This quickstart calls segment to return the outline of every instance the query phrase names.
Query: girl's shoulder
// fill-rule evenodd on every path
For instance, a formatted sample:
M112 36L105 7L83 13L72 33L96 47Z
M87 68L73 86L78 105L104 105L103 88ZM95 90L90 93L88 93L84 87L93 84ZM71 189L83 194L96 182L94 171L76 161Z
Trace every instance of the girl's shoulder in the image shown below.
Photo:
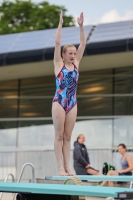
M126 159L131 158L133 158L129 155L126 155L125 159L126 157Z
M130 155L126 155L125 158L126 161L132 160L132 157Z

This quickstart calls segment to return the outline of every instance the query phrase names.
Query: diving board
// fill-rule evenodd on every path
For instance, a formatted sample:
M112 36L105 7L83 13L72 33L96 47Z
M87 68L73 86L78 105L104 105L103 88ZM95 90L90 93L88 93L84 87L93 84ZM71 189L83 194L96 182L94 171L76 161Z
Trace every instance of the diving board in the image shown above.
M49 184L26 183L14 183L4 182L0 182L0 192L7 192L14 193L18 193L16 200L35 200L33 199L40 200L46 200L44 199L51 200L57 200L55 199L62 200L66 200L64 199L70 200L71 198L71 196L86 196L103 197L107 197L111 196L112 197L117 198L121 195L125 197L122 199L126 199L126 197L130 197L133 198L133 188L122 188L114 187L116 188L107 187L89 186L77 185Z
M133 180L133 176L114 176L100 175L94 176L96 175L77 175L75 176L81 180L91 181L89 180L98 181L115 181L128 182L132 182ZM68 179L68 178L72 178L74 176L46 176L45 179L48 180L64 180L64 181Z

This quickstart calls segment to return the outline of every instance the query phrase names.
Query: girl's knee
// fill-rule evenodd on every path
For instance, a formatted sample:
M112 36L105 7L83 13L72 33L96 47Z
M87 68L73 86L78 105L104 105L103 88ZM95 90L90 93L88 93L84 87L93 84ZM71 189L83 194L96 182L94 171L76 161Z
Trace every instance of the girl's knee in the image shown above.
M114 170L109 170L107 174L108 175L113 175L114 174Z
M55 136L55 139L59 141L62 141L63 139L63 133L61 132L57 132Z
M63 139L68 141L69 143L71 140L71 135L66 134L64 133Z
M63 139L63 140L67 140L69 143L71 140L71 136L70 132L68 133L69 132L64 132Z
M58 135L57 138L58 141L63 141L63 136L62 135Z

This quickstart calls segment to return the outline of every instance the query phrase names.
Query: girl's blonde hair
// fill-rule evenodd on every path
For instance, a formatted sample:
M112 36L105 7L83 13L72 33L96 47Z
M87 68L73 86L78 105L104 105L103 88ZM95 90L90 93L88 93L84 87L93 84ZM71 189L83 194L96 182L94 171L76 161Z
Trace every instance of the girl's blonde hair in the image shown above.
M73 47L77 48L75 46L71 44L68 44L64 46L62 52L62 53L66 53L68 47Z
M82 135L83 137L83 134L79 134L77 138L77 140L78 142L78 138L79 140Z

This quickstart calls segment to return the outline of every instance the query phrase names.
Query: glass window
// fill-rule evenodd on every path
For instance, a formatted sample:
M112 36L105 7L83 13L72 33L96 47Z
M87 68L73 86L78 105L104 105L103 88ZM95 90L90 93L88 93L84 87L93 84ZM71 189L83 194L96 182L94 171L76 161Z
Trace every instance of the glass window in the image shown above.
M0 124L0 130L3 129L17 128L18 121L2 121L1 119Z
M131 96L132 97L128 96L130 97L126 96L128 97L117 97L113 98L115 99L114 103L115 107L115 111L114 114L117 115L133 115L133 97Z
M107 147L107 148L112 146L112 121L111 119L105 120L98 119L96 120L78 120L75 125L74 128L72 135L71 144L71 148L73 148L73 146L74 142L79 134L84 134L86 138L86 142L85 143L87 147L87 148L96 147L102 148L103 147ZM19 130L19 139L18 141L19 147L37 147L39 146L48 149L54 149L54 128L52 120L50 121L45 121L45 123L40 125L38 125L37 121L29 121L29 122L28 126L22 127L24 126L20 125ZM19 123L21 124L26 123L23 121Z
M51 117L51 113L52 101L52 97L51 99L47 98L49 99L21 99L20 102L20 117Z
M114 119L114 143L113 141L114 145L114 146L118 146L119 143L123 143L127 146L132 146L133 144L133 117L128 117L124 118Z
M18 132L19 136L18 143L19 147L39 147L37 146L42 147L48 149L54 148L54 129L52 120L48 120L50 121L43 121L43 124L39 125L38 121L29 121L29 123L22 121L20 123L20 127L18 128ZM27 126L24 125L28 124L27 125Z
M17 116L18 100L16 99L0 99L0 118L16 118Z
M116 68L115 70L115 74L120 76L127 75L133 75L133 66L128 67L127 65L126 67Z
M106 94L111 94L112 92L112 70L100 70L102 71L84 72L80 72L78 87L77 92L78 95L89 95Z
M115 93L118 94L128 94L126 93L130 94L133 94L133 75L129 75L125 76L127 75L123 76L123 75L119 77L116 76L115 79Z
M53 124L53 121L52 120L48 118L46 121L46 119L44 120L38 120L40 119L36 120L33 120L29 119L31 120L26 119L22 121L19 121L18 123L18 127L22 127L35 126L44 125Z
M0 82L0 119L1 117L0 126L0 146L14 146L17 144L16 137L17 132L19 133L18 138L18 142L21 147L30 145L33 146L42 146L53 147L54 133L53 123L51 119L51 113L52 101L55 91L56 86L55 83L55 75L49 76L23 79L18 81L6 81ZM133 67L123 67L125 68L108 69L80 72L79 81L77 92L78 113L78 117L85 116L97 116L128 115L133 115ZM130 145L132 140L133 131L132 122L133 118L127 117L128 118L114 119L114 127L112 127L112 119L82 120L78 119L74 128L72 138L72 143L73 143L77 135L81 133L85 134L88 147L102 145L108 146L112 145L112 136L114 133L114 145L117 145L120 140ZM2 121L2 118L17 118L18 116L26 119L22 121ZM44 117L48 120L39 120L40 117ZM29 120L30 117L35 118L39 118L36 120ZM19 100L18 96L22 97ZM116 96L121 94L121 96Z
M133 93L133 66L129 67L116 68L115 71L115 93L120 94Z
M5 82L0 82L0 118L13 118L17 117L18 100L17 98L18 96L18 81L3 81Z
M16 146L16 142L17 128L9 128L11 127L13 123L11 121L11 125L10 126L10 122L8 122L9 127L5 127L2 129L0 129L0 147L6 147L6 148L10 147L14 147ZM5 123L1 122L0 125L3 123L3 124Z
M102 97L99 95L95 97L79 98L77 99L78 107L78 116L105 116L112 115L112 97Z
M83 134L84 134L86 139L85 143L87 147L88 148L92 148L90 147L96 148L94 147L100 148L111 147L112 145L112 120L110 119L97 119L93 120L87 120L77 121L74 128L72 135L72 139L71 143L73 148L73 144L75 140L76 141L78 135L82 133Z
M6 179L4 178L7 177L7 174L10 173L14 175L15 178L16 176L16 153L14 152L0 152L0 179L2 180Z
M47 96L52 95L53 97L55 90L55 77L54 75L52 76L46 76L37 78L33 78L25 79L21 80L21 96Z
M6 81L0 82L0 97L14 98L15 96L15 98L18 97L18 81L17 80L15 81Z

